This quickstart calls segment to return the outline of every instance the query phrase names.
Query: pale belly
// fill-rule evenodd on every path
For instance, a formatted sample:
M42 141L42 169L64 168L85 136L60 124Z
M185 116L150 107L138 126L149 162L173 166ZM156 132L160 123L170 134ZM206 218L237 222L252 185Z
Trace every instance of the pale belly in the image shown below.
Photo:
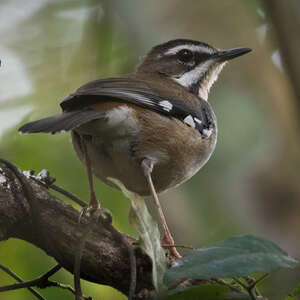
M155 162L152 174L153 183L158 193L162 192L170 188L178 185L187 180L200 170L203 165L207 162L214 149L216 141L216 134L215 130L209 138L202 138L198 132L179 121L161 116L153 112L149 112L138 122L139 126L137 126L127 119L117 126L113 128L106 128L105 131L84 128L72 133L72 139L74 147L80 159L84 161L79 134L84 134L88 153L91 163L93 173L102 181L109 185L114 185L106 179L110 177L118 179L130 190L144 196L150 195L150 191L145 177L141 167L141 163L144 158L151 158ZM103 125L94 123L93 126L101 126Z

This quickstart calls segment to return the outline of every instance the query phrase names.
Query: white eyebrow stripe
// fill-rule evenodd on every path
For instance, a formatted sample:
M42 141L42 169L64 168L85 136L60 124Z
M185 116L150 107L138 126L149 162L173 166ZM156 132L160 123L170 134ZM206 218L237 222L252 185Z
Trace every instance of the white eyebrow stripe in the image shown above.
M170 55L175 54L181 50L184 49L188 49L194 52L201 52L211 54L213 51L207 47L198 45L186 44L184 45L179 45L169 49L163 54L168 55Z

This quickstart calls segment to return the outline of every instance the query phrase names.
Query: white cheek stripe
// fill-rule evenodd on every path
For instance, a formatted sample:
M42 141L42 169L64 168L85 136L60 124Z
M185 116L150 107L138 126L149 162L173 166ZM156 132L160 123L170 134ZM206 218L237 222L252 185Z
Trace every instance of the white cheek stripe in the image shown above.
M199 96L204 99L207 100L208 98L208 94L212 86L217 79L219 75L226 63L227 62L224 62L216 67L212 72L209 77L204 80L199 88Z
M181 77L177 78L172 78L180 84L185 87L189 87L193 84L197 82L200 77L208 70L210 66L213 62L212 60L209 60L204 63L200 64L195 68L188 72L185 72Z
M191 87L194 84L205 74L214 62L213 60L209 60L199 65L195 68L190 71L185 73L180 77L179 78L173 77L172 79L179 83L181 85L187 88ZM208 77L203 79L200 86L199 87L199 96L205 100L207 100L209 91L213 84L217 79L219 74L224 66L225 66L226 62L224 62L215 67L214 68L211 72Z
M186 44L184 45L179 45L169 49L163 54L168 55L170 55L178 53L180 50L184 49L188 49L192 51L192 52L196 52L207 53L209 54L213 52L213 50L207 47L198 45Z

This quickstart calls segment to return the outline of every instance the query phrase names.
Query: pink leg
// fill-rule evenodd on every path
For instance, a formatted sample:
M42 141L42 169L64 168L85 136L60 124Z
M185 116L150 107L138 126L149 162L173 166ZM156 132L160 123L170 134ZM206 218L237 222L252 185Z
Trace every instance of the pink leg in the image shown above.
M162 225L163 229L163 237L161 241L162 242L162 246L168 247L170 252L170 256L176 259L181 258L181 256L176 249L174 245L174 240L168 228L167 223L160 204L152 179L151 174L154 164L152 160L148 158L143 159L143 160L141 164L144 174L146 178L157 210L161 225Z
M87 170L88 179L90 190L90 201L88 206L83 208L80 213L79 219L79 223L80 222L81 217L85 215L89 212L91 211L92 212L96 210L100 207L99 203L96 198L94 188L93 180L93 176L92 172L90 159L88 153L86 144L84 136L81 136L81 145L84 153L84 157L85 163Z

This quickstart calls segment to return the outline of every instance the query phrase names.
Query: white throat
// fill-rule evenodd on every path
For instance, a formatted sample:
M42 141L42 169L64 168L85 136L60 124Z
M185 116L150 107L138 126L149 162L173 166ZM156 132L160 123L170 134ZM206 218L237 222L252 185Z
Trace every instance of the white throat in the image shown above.
M185 73L181 76L172 78L181 85L189 89L190 87L198 82L200 78L204 77L199 84L200 84L198 94L201 98L207 101L209 92L214 82L217 80L218 76L223 68L225 66L226 62L220 64L216 66L210 70L211 65L215 62L209 60L204 63L199 65L190 71Z

